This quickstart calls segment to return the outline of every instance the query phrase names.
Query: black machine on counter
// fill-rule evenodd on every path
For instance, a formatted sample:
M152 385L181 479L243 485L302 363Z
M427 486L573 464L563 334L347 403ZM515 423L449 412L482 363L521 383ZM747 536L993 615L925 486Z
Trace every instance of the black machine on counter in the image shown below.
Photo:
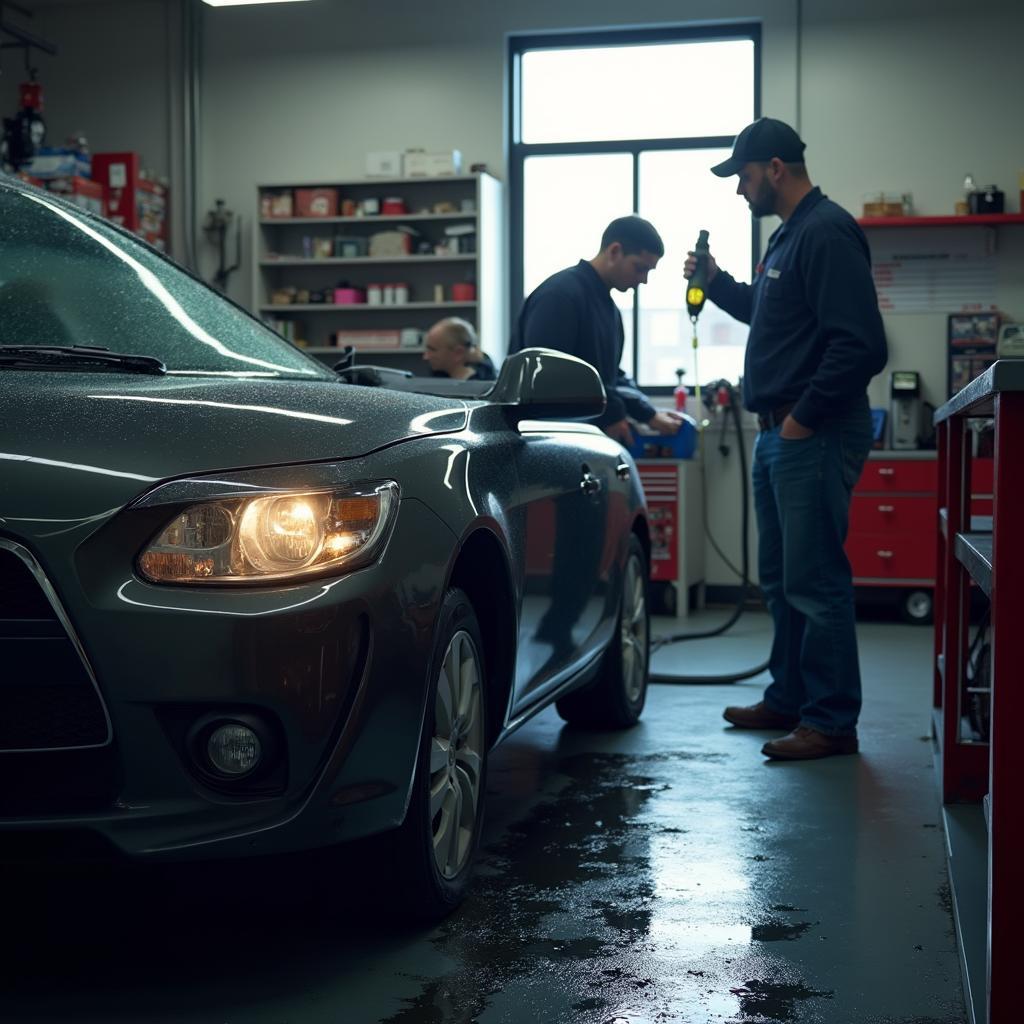
M920 378L917 371L891 371L890 386L890 447L895 450L907 450L920 448L923 420L923 405L921 397Z

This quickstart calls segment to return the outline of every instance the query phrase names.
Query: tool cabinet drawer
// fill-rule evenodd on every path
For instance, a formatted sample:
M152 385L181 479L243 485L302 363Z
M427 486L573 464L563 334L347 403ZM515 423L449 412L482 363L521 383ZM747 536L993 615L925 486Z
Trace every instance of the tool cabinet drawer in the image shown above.
M935 580L936 547L934 527L918 535L896 536L891 534L863 533L853 534L847 539L846 549L855 579L892 580Z
M871 492L892 493L937 493L937 464L935 460L880 460L869 459L866 463L855 489L857 493Z
M852 499L850 517L850 534L869 533L886 533L899 536L936 530L937 521L937 500L933 495L896 496L855 494Z

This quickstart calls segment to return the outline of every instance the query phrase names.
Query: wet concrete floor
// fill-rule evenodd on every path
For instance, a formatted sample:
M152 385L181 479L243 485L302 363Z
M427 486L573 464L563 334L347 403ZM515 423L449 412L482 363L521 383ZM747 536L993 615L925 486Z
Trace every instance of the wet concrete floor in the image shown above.
M803 764L766 763L759 752L766 735L732 730L719 718L724 704L757 701L764 681L709 687L653 686L642 725L621 735L578 732L547 711L498 749L491 764L483 854L473 895L462 909L435 929L411 929L382 908L341 857L334 872L303 857L157 871L52 870L6 875L0 885L4 925L0 939L0 1021L238 1024L422 1024L724 1022L728 1024L950 1024L965 1021L928 731L930 630L869 622L860 627L865 696L860 755ZM764 617L746 616L725 642L685 644L658 655L659 671L727 671L762 659L768 635Z

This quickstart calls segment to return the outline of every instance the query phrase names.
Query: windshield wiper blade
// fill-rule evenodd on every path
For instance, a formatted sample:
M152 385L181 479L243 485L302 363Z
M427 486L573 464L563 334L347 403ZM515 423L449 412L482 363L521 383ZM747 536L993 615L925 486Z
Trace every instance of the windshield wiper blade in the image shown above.
M32 368L43 366L92 366L98 368L112 368L129 373L163 375L168 372L165 364L154 357L113 352L103 347L75 346L0 345L0 367L9 366Z

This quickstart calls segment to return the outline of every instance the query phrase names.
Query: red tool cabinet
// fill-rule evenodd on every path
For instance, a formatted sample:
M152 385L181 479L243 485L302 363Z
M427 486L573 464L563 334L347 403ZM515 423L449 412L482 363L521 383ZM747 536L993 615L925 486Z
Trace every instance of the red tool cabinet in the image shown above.
M147 178L141 168L139 154L133 152L97 153L92 156L92 177L104 186L108 219L139 235L160 250L167 251L169 246L169 201L168 188L163 183Z
M922 591L929 596L936 579L936 556L934 540L934 525L937 505L938 475L936 452L906 452L878 451L872 453L854 490L846 549L852 567L855 586L867 587L902 588L910 595ZM972 514L987 514L991 511L992 459L978 459L972 479ZM908 605L908 617L915 618L913 608L927 609L925 604Z
M1024 534L1019 523L1024 494L1020 452L1024 441L1024 360L1000 360L935 412L938 443L938 510L931 532L936 544L938 572L935 596L935 655L933 697L933 735L937 756L953 907L967 1005L971 1024L1009 1024L1020 1019L1019 969L1020 921L1024 916L1024 881L1019 870L1024 841L1024 791L1021 787L1020 723L1024 717L1024 689L1021 685L1021 665L1024 658ZM963 707L968 685L967 667L970 635L970 586L978 587L990 600L989 715L988 742L979 742L965 726ZM995 430L991 518L982 518L969 499L985 469L971 456L967 423L970 417L994 418Z
M687 618L692 600L697 608L703 607L705 570L701 463L696 459L640 459L636 461L647 501L651 538L651 581L667 584L673 589L676 618Z

